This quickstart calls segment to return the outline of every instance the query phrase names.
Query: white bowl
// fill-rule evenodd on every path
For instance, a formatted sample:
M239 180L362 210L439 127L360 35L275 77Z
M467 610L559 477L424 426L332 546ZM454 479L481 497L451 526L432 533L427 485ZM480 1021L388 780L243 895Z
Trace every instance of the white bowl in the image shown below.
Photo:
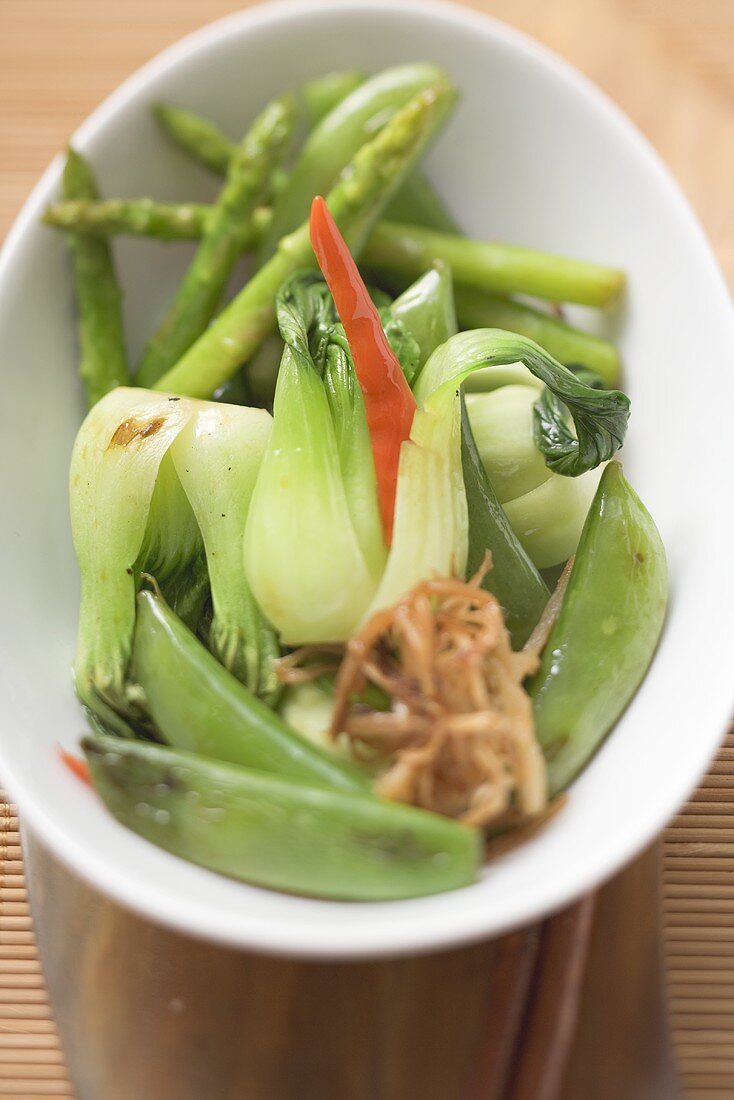
M106 194L191 198L208 196L212 183L162 140L150 119L148 103L162 98L202 111L235 133L270 97L303 78L342 66L373 70L410 59L431 59L447 67L462 90L461 106L427 162L429 174L467 231L618 265L630 273L625 315L616 320L633 412L625 461L629 475L659 524L669 554L672 594L667 626L651 671L631 706L572 792L568 806L535 839L486 867L477 885L441 896L397 903L347 904L307 900L249 887L180 861L123 829L57 759L55 744L74 745L84 726L70 679L79 587L67 520L67 469L71 445L81 418L71 285L63 240L38 224L43 205L57 195L61 163L56 159L35 189L7 240L0 262L0 344L4 376L0 444L6 522L2 545L3 615L0 630L0 773L28 826L74 870L124 905L188 933L245 948L305 956L354 957L429 950L497 934L553 911L615 872L655 836L692 788L716 748L732 709L734 469L730 456L734 325L726 289L697 222L673 180L637 131L603 95L561 61L511 29L459 7L374 0L337 4L304 0L239 12L185 39L134 75L82 126L73 141L92 158ZM136 355L178 280L190 253L187 247L127 240L117 245L131 351Z

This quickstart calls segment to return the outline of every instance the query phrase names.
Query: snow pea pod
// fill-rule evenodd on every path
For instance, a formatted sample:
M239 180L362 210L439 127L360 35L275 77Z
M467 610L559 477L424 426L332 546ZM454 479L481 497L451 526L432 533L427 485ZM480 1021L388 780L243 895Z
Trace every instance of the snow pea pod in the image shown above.
M493 566L484 579L483 587L494 594L506 612L506 622L515 650L522 646L539 620L549 596L547 587L513 531L486 473L475 443L463 396L461 402L462 434L461 455L469 523L469 539L466 576L472 576L483 564L487 551L491 551Z
M534 700L536 733L547 758L551 796L566 787L585 765L635 693L651 662L663 624L667 598L667 571L665 551L653 519L625 478L620 464L612 461L605 469L584 526L564 602L544 652L541 667L529 688Z
M196 864L258 885L306 895L349 900L385 900L422 896L469 885L474 881L481 854L479 831L423 810L358 795L303 786L292 781L143 742L124 742L117 738L96 735L82 741L96 790L117 820L161 848Z
M310 785L367 794L367 781L358 772L302 738L218 662L159 597L146 590L139 594L132 660L135 678L144 690L147 709L166 741L172 746L236 764L278 774Z

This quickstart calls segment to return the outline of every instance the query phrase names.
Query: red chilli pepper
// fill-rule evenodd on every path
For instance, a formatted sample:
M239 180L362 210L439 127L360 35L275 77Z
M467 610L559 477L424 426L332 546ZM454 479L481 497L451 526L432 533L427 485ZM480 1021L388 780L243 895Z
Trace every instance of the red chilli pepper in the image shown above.
M77 757L60 746L57 746L58 753L62 761L76 776L79 779L91 786L92 782L89 767L86 760Z
M331 292L351 350L356 373L363 395L376 473L378 498L386 545L391 543L401 444L409 437L416 407L416 402L399 363L386 338L377 309L372 301L354 260L323 198L318 196L313 199L310 217L310 236L315 255Z

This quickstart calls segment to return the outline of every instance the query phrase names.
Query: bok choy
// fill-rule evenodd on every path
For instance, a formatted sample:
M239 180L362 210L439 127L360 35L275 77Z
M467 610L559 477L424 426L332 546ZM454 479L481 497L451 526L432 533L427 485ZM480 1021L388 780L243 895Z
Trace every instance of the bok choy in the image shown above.
M242 565L242 545L248 506L256 471L270 431L271 419L267 411L171 397L139 389L120 389L111 392L91 410L78 435L71 462L70 493L73 538L81 573L81 607L75 678L79 698L105 725L124 733L141 720L139 693L127 676L135 618L135 596L141 573L150 573L178 611L206 586L203 577L211 584L213 614L210 634L213 651L254 690L276 694L271 662L278 652L275 639L249 593Z

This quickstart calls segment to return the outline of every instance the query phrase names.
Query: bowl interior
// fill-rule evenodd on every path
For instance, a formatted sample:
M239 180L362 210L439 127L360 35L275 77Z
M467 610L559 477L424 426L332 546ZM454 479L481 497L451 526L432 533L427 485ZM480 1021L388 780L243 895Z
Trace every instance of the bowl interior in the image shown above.
M538 837L487 867L475 887L435 898L379 905L325 903L280 895L233 882L177 860L123 830L58 762L54 744L74 745L84 726L70 686L79 587L67 519L67 460L83 409L76 373L75 325L67 256L60 236L38 225L38 210L58 191L59 163L54 163L29 201L0 260L0 339L5 385L0 438L5 524L0 553L6 582L0 637L0 772L30 826L79 872L124 903L194 934L258 949L325 956L364 955L427 949L505 930L553 909L608 875L650 840L694 784L721 736L731 705L730 568L734 475L726 441L733 391L730 367L734 343L730 305L714 261L679 190L630 124L591 86L546 52L498 24L453 7L365 2L349 4L300 3L270 6L238 14L182 42L127 82L80 130L77 143L91 156L106 194L205 199L213 193L213 181L162 140L149 117L148 104L163 98L211 116L234 136L269 98L291 84L339 66L371 70L412 59L435 59L452 73L462 92L461 105L427 161L427 172L466 231L621 266L631 275L627 303L616 316L603 319L581 309L576 316L591 329L611 331L622 347L633 413L625 460L627 472L659 524L669 554L672 594L668 624L650 675L611 737L573 789L568 806ZM192 254L190 246L119 240L115 247L123 286L129 348L134 358L156 323Z

